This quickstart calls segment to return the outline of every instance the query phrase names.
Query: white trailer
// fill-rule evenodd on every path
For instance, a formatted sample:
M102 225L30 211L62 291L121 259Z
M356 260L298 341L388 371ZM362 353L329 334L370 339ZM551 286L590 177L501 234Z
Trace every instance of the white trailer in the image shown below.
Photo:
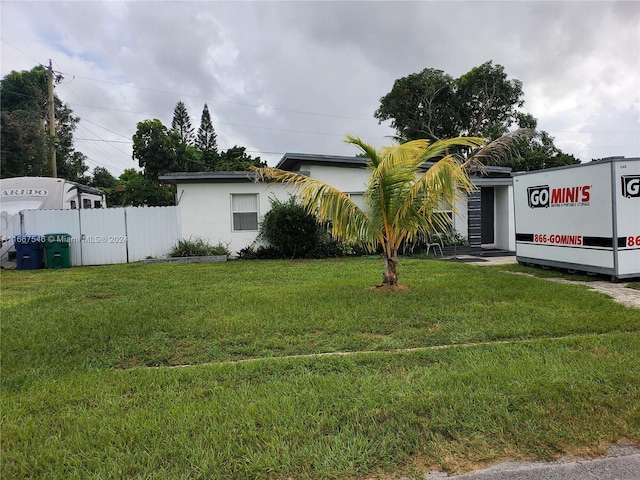
M105 195L101 190L63 179L46 177L15 177L0 180L0 201L1 211L11 214L16 214L22 210L48 209L106 208Z
M98 189L63 179L47 177L15 177L0 180L0 264L13 258L15 251L13 240L16 235L22 233L20 212L24 210L60 210L106 208L105 194Z
M515 225L516 237L516 259L521 263L555 267L609 275L615 280L627 278L640 277L640 158L611 157L598 161L582 164L530 172L513 172Z

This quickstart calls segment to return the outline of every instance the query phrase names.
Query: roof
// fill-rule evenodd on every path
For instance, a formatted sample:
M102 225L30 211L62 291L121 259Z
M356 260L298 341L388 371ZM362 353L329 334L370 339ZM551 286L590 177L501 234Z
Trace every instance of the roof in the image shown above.
M300 170L302 165L315 165L332 166L344 168L366 168L369 164L368 159L363 157L293 153L286 153L275 167L283 170L308 174ZM174 172L159 176L159 180L174 184L179 183L222 183L255 181L257 173L246 171L216 171L212 172ZM511 172L511 167L485 166L482 170L474 169L471 175L482 177L505 177L510 178ZM425 170L433 166L435 162L426 162L422 165Z
M286 153L275 167L277 168L289 171L299 171L301 163L310 164L334 166L347 167L356 167L363 168L368 165L367 159L362 157L327 155L308 154L296 153Z
M174 172L159 176L159 180L174 184L186 182L191 183L215 183L219 182L223 183L236 182L253 182L257 177L256 173L248 171L215 171L213 172Z

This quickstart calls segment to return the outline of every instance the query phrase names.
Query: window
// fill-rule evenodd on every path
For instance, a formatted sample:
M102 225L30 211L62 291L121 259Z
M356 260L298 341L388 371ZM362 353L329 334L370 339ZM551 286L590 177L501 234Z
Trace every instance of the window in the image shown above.
M89 210L92 206L91 201L91 199L82 199L82 208L86 208L85 209L89 208Z
M75 200L71 200L70 203L70 207L71 209L75 209L77 208L76 203L76 201Z
M102 208L102 204L101 201L97 200L95 200L94 203L94 208Z
M363 210L365 209L364 197L364 193L349 193L347 194L355 204Z
M258 194L232 194L232 204L233 226L233 231L250 230L258 230Z

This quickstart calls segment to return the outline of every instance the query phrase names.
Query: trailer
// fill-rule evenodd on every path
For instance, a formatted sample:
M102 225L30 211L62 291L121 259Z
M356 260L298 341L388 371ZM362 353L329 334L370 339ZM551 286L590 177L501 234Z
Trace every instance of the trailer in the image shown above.
M45 177L15 177L0 180L0 264L13 261L16 251L14 244L14 238L21 233L20 212L24 210L61 210L106 208L105 194L101 190L64 179Z
M1 210L10 214L16 214L22 210L45 209L67 209L106 208L105 195L101 190L64 179L45 177L15 177L0 180L0 198Z
M530 172L513 172L516 245L516 258L518 262L546 267L554 267L599 274L610 275L613 280L640 277L640 158L612 157L593 162Z

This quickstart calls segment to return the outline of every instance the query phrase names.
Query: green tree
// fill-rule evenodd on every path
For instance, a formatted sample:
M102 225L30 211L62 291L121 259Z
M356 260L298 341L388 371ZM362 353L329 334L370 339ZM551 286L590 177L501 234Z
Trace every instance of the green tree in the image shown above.
M524 105L522 83L517 79L509 80L501 65L495 65L489 61L461 76L457 81L456 95L458 102L459 126L463 135L480 136L493 140L505 134L518 119L518 109Z
M88 167L85 162L87 158L83 153L72 151L68 156L58 163L57 168L57 174L59 178L64 178L71 181L82 184L88 184L92 179L85 173L88 171Z
M441 138L451 138L459 136L460 124L457 101L455 96L456 86L455 80L441 70L428 68L419 73L411 74L395 81L391 92L380 99L380 106L373 115L380 121L391 120L391 127L396 129L397 134L400 138L408 140L423 138L435 141Z
M482 136L491 140L499 138L514 127L536 129L537 121L532 115L519 110L524 104L522 82L516 79L508 79L503 67L489 61L455 79L440 70L430 69L396 80L391 91L380 99L380 106L373 115L380 121L391 120L391 126L396 129L398 137L403 141L425 138L435 141L439 139L461 136ZM537 135L519 142L519 154L502 160L501 165L511 167L514 171L535 169L580 162L572 156L565 154L553 145L553 138L546 132L540 131Z
M110 201L108 197L108 205L113 206L165 206L174 204L174 196L173 192L169 186L156 184L151 180L135 169L131 168L124 171L119 178Z
M2 162L0 173L3 178L21 176L43 176L49 173L49 165L46 161L47 143L46 135L42 126L42 120L37 112L26 110L0 111L1 150L0 155Z
M198 130L195 145L201 153L201 160L204 166L204 170L214 170L216 161L218 157L217 136L211 120L210 113L207 105L205 102L202 114L200 126Z
M181 170L178 160L178 151L180 144L180 138L178 133L174 131L169 131L158 118L151 120L146 120L138 123L136 132L133 136L133 158L138 160L139 167L143 169L144 176L155 183L158 183L158 176L165 173Z
M249 170L254 167L261 167L266 166L266 162L262 161L259 157L252 157L246 153L246 148L236 145L221 153L220 154L215 166L215 170L222 171L242 171Z
M302 174L266 167L255 169L261 178L275 180L296 186L298 195L308 212L315 214L319 222L331 222L331 233L336 239L349 243L361 243L372 252L381 247L385 264L382 285L393 285L397 283L398 250L403 242L409 242L426 234L446 228L450 218L439 213L444 208L456 211L456 200L476 188L468 174L470 166L479 163L479 159L487 159L506 155L515 140L525 135L524 131L514 133L486 145L486 139L474 137L461 137L433 142L418 140L383 148L379 151L356 137L347 136L346 142L357 146L367 157L371 174L364 194L365 208L361 209L349 196L328 184ZM474 154L464 159L456 152L461 147L472 150ZM424 170L423 165L427 161L437 161L431 168Z
M530 171L556 167L575 164L579 164L580 160L569 154L564 153L554 145L553 138L545 131L538 131L530 140L522 142L517 155L502 163L505 166L510 166L515 171Z
M87 185L98 188L105 192L107 204L109 206L115 206L119 205L118 192L117 193L118 179L111 174L105 167L95 167L91 178Z
M187 145L193 145L194 141L194 130L192 127L190 118L185 104L181 101L179 101L174 109L174 114L172 122L172 129L178 133L182 142Z
M509 80L502 66L496 65L489 61L456 79L440 70L428 68L418 73L396 80L391 91L380 99L380 106L373 115L380 121L392 120L391 125L402 139L409 140L424 138L435 141L441 138L451 138L463 135L478 136L494 139L505 133L518 119L518 110L523 104L522 83L518 80Z
M0 81L1 108L5 115L2 123L9 128L10 135L5 138L3 126L1 166L3 177L20 176L27 171L31 175L51 175L51 170L48 164L48 131L49 117L48 113L47 68L38 66L29 71L11 72ZM76 181L86 180L84 174L88 169L85 163L86 157L74 149L73 134L79 121L70 108L54 94L56 133L56 154L58 177ZM41 129L42 134L36 134L36 129ZM46 140L43 147L42 139Z

